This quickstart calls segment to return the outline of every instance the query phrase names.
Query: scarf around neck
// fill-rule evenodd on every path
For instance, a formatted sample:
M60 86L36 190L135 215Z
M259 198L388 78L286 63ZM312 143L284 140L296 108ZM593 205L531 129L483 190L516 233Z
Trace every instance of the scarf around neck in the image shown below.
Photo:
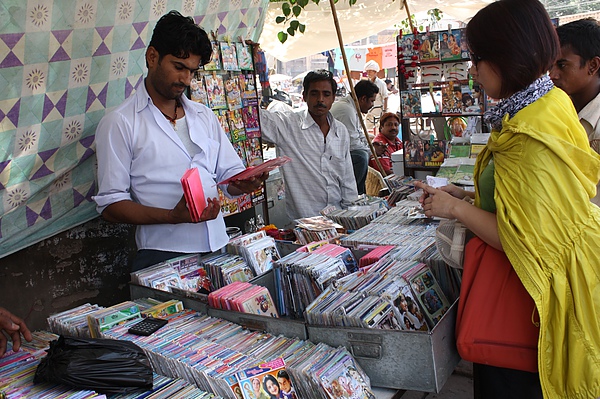
M524 89L504 99L496 106L486 111L483 118L485 122L491 125L492 129L496 131L500 131L502 127L502 119L507 113L511 119L517 112L534 102L549 92L555 86L548 75L544 75L536 80Z

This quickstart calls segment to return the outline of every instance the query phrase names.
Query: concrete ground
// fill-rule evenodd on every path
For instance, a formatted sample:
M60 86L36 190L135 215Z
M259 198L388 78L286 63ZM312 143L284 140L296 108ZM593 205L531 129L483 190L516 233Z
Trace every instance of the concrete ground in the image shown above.
M378 399L474 399L473 386L473 378L472 363L466 362L461 360L454 372L446 382L443 387L440 393L432 393L412 391L400 391L396 392L374 388L374 392Z
M473 390L473 378L472 363L461 361L453 373L443 387L440 393L428 393L409 391L395 398L410 399L473 399L474 395Z

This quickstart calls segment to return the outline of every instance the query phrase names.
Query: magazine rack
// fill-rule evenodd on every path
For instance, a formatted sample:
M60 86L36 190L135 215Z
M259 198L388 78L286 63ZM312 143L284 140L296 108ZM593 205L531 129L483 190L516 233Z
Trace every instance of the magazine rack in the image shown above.
M216 41L212 41L213 49L211 61L196 72L190 85L189 96L192 100L203 104L212 109L217 117L222 128L246 167L259 165L263 163L262 143L258 110L259 102L254 63L251 46L241 42ZM219 189L219 200L221 204L221 210L224 216L236 214L262 204L266 213L265 193L264 186L252 194L246 194L234 199L227 198Z
M453 135L462 134L462 130L467 128L466 118L474 117L477 122L468 122L478 126L482 125L481 118L488 102L484 92L469 76L470 55L462 39L464 29L449 29L444 31L415 32L397 36L398 59L398 74L401 102L399 113L401 117L405 174L415 177L415 171L436 172L449 152L448 144ZM436 138L423 126L419 126L419 121L425 119L436 127ZM462 127L455 132L449 124L450 120L460 120ZM417 131L411 131L412 124Z

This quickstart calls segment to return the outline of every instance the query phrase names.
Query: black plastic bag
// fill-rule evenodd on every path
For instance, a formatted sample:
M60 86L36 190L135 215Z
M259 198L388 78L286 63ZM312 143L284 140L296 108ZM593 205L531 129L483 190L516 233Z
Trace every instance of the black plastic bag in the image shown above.
M126 393L141 389L151 390L153 386L153 372L147 357L141 348L132 342L109 339L78 338L60 336L58 340L52 341L45 357L41 361L36 371L33 383L49 382L66 384L81 389L93 390L102 393Z

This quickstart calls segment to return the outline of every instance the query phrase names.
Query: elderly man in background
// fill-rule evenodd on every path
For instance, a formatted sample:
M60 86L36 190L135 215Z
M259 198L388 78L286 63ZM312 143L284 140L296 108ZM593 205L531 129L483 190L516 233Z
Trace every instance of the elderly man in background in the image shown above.
M379 117L388 110L388 97L389 95L386 83L376 75L381 70L379 65L375 60L370 60L365 64L364 69L367 75L369 81L370 81L377 85L379 92L376 98L373 108L369 112L366 119L367 123L367 129L373 129L377 124Z

